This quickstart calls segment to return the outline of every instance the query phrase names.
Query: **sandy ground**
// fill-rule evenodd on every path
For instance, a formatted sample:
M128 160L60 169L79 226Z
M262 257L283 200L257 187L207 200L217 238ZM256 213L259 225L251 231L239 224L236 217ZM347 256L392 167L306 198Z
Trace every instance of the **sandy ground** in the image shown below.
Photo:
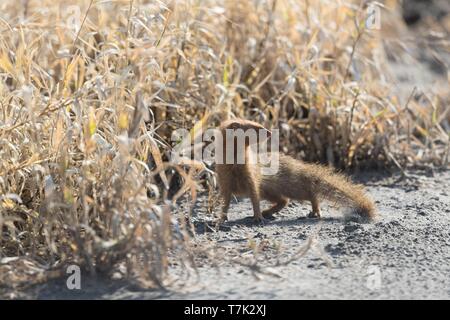
M341 210L324 205L322 220L306 218L310 208L308 204L292 203L278 214L276 218L265 225L254 225L251 220L252 210L248 200L233 202L228 222L218 231L212 231L204 224L212 219L200 205L195 208L193 220L197 231L194 241L198 243L215 243L220 249L219 268L214 267L206 258L198 258L199 278L191 277L187 286L178 289L158 290L141 290L134 286L120 281L95 280L82 280L82 290L72 292L66 288L64 278L34 288L27 293L28 298L52 299L269 299L450 299L450 171L446 171L410 172L408 179L399 180L400 176L381 177L377 174L367 174L357 179L366 185L378 208L379 216L376 221L368 223L343 214ZM253 261L255 245L261 249L257 257L258 272L254 273L250 267L241 265ZM311 240L312 246L303 257L296 254ZM179 267L175 266L172 271L176 274ZM290 264L282 264L292 258Z

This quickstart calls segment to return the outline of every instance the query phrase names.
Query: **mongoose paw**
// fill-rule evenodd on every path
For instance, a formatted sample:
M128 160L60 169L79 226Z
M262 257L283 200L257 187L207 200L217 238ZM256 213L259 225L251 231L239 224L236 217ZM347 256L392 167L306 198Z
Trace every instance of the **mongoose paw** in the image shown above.
M265 224L269 221L262 216L258 216L260 217L254 217L253 219L254 223L259 224Z
M262 212L263 218L270 220L274 220L276 219L274 215L272 214L274 213L270 213Z
M221 215L221 216L215 219L214 222L215 225L219 225L223 223L228 220L228 217L225 215Z
M319 218L321 217L320 213L316 212L310 212L308 215L309 218Z

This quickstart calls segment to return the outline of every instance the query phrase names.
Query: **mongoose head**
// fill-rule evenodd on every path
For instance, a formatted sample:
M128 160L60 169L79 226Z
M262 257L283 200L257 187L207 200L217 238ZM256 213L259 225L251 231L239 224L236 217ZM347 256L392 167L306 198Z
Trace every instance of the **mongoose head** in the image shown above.
M252 121L243 119L235 118L237 119L232 119L222 122L219 128L224 134L226 130L237 130L242 129L246 135L252 131L256 134L257 140L252 140L246 137L245 142L246 147L251 144L257 143L257 144L262 142L267 139L271 136L271 131L267 129L259 123ZM266 139L259 140L264 137ZM261 136L260 133L264 133ZM263 132L260 131L263 130Z

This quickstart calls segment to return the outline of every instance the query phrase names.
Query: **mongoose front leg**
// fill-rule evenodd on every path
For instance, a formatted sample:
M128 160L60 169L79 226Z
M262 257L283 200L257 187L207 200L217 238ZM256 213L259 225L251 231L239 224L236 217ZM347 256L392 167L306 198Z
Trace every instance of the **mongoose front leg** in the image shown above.
M261 213L260 209L259 198L256 196L251 196L251 200L253 207L254 215L253 220L257 223L262 223L266 222L266 220Z
M320 212L319 203L318 199L314 197L314 198L311 199L312 208L312 212L308 215L308 217L313 218L320 218L321 216Z
M271 208L267 209L262 212L263 217L268 218L268 217L272 217L273 214L279 211L285 207L288 203L288 199L286 198L279 198Z
M256 223L262 223L266 222L260 210L260 198L256 186L252 183L250 187L250 197L252 204L253 208L254 216L253 218Z
M223 202L222 211L219 218L217 222L221 223L227 220L229 220L228 219L227 215L231 200L231 192L226 191L228 192L222 192Z

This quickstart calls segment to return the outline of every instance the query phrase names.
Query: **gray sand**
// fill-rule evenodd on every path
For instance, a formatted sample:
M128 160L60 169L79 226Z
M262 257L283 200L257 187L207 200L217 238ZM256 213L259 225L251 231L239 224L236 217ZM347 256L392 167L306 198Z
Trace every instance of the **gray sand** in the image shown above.
M248 200L233 203L229 215L230 220L219 232L205 231L204 222L212 220L200 203L195 209L193 218L197 232L194 240L198 243L213 243L220 247L223 259L217 259L221 268L214 268L206 258L197 257L200 278L191 275L186 286L178 288L171 287L166 290L142 290L123 282L103 280L83 280L80 292L66 289L64 279L51 282L28 291L26 296L40 299L71 298L102 299L333 299L450 299L450 171L410 173L410 179L397 181L399 176L380 178L367 173L361 180L376 202L379 213L378 220L369 223L346 217L341 210L322 205L322 220L306 218L310 208L309 204L292 203L266 225L254 225L251 220L252 210ZM264 274L257 272L256 278L249 267L230 262L233 258L242 263L251 261L253 256L251 243L258 245L265 244L265 248L259 253L257 265ZM312 236L314 240L311 249L302 257L295 257L296 252L304 246ZM294 257L293 262L283 266L276 266L277 260L284 261ZM178 274L179 267L174 266L172 273Z

